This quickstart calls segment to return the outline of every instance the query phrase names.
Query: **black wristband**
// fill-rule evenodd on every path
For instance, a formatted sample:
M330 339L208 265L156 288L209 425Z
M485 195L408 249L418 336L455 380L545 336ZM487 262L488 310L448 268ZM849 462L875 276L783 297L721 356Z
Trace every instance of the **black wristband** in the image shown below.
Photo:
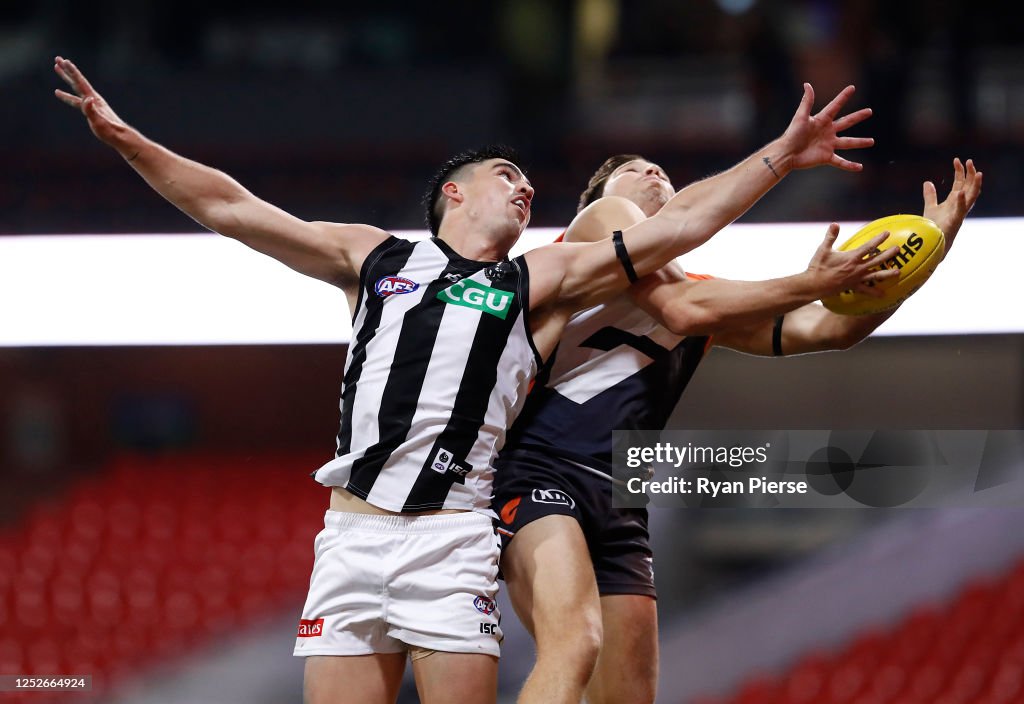
M612 238L616 255L623 267L630 283L636 282L638 278L622 238L622 231L615 231Z
M781 346L782 328L784 319L784 315L778 315L775 319L772 335L772 351L774 356L783 356L782 345Z

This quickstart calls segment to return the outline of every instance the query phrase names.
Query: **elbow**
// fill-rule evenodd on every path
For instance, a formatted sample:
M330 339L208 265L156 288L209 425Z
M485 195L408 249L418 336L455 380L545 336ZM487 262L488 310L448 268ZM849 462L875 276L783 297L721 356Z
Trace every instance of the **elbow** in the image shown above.
M223 197L208 198L195 203L192 209L186 212L195 213L194 217L201 224L209 229L222 235L238 239L240 235L242 222L240 212L243 200L235 194L223 194Z
M866 337L855 330L838 328L838 329L833 328L824 336L827 345L826 349L841 351L845 351L851 349L862 341Z
M666 328L676 335L707 335L721 332L725 325L724 317L716 312L697 305L682 306L671 311L664 322Z

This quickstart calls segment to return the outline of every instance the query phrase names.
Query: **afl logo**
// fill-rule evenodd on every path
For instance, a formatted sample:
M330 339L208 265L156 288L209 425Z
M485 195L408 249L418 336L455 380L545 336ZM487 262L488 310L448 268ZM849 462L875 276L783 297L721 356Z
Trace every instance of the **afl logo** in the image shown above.
M480 612L485 615L489 615L496 610L496 602L492 599L482 596L477 596L474 600L474 607Z
M385 298L397 294L403 294L410 293L418 289L419 284L403 277L395 276L386 276L378 280L375 285L375 291L380 297Z

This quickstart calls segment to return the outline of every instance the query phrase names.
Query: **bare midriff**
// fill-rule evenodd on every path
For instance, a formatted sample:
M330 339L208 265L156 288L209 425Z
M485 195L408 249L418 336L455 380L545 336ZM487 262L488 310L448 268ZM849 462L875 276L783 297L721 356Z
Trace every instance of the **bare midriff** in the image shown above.
M463 513L463 509L443 509L410 513L402 513L379 508L358 497L341 487L332 487L332 492L329 510L342 512L375 515L439 515Z

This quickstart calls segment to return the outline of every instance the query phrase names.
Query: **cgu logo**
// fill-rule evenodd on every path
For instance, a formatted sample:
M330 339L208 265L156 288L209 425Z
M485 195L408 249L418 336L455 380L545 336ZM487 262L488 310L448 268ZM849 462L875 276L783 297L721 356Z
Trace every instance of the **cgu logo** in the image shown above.
M410 293L418 289L419 284L403 277L395 276L385 276L378 280L375 285L375 292L382 298L386 298L392 295Z
M301 619L298 628L297 637L317 637L323 635L324 618L314 620L308 619Z
M471 280L463 280L437 293L437 298L446 303L466 307L484 312L504 320L507 316L515 293L490 287Z

